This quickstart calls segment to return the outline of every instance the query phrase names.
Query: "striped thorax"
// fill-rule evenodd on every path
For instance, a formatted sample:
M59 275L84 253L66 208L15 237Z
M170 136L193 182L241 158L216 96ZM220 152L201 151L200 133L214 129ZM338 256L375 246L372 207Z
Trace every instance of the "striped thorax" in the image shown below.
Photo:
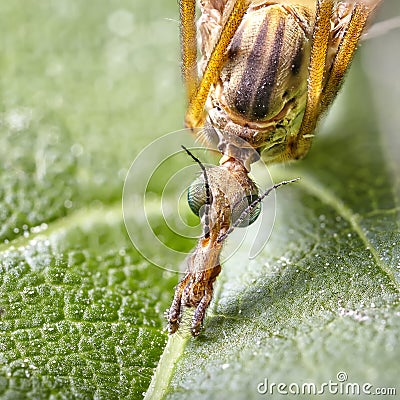
M234 36L226 53L226 60L219 79L211 92L206 105L208 115L206 124L209 135L219 135L220 149L224 154L229 153L221 137L237 136L245 140L254 148L264 150L263 156L273 159L275 155L281 153L286 146L288 137L298 132L306 103L308 67L310 57L312 32L314 17L312 8L302 5L285 5L266 2L250 7ZM202 37L202 48L204 61L208 58L213 45L211 39L225 16L216 14L215 10L203 12L199 27ZM246 155L237 154L230 154L241 159L247 165Z

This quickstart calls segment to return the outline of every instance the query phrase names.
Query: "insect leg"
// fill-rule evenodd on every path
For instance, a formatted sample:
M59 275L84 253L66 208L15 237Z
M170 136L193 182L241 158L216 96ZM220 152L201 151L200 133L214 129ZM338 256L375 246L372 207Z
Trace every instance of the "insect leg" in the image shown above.
M203 126L205 117L204 108L212 84L216 82L219 76L223 66L225 58L226 50L241 22L250 2L249 0L236 0L232 8L232 10L224 26L208 61L199 85L193 96L189 100L189 104L185 119L185 125L189 128L195 128ZM181 5L189 2L186 0L181 0Z
M192 319L191 332L193 336L197 336L199 334L205 315L207 309L212 299L213 289L213 285L217 277L221 271L221 267L219 264L203 272L206 274L202 276L202 280L204 291L203 296L197 306Z
M338 51L333 61L328 77L327 81L323 89L320 104L320 113L323 113L327 109L334 99L341 85L344 76L352 60L353 56L366 24L368 17L381 0L373 0L375 1L363 2L359 2L355 4L347 30L339 46Z
M319 104L323 86L324 74L326 66L326 62L331 25L331 19L334 3L332 0L318 0L313 40L309 70L307 103L299 133L293 141L288 146L293 153L291 158L300 158L307 153L310 147L312 138L308 135L312 134L315 129L319 113Z
M194 314L192 319L191 332L193 336L197 336L199 334L205 315L206 310L212 298L212 283L210 287L210 288L206 290L205 294L204 295L197 307Z
M168 321L169 325L168 330L170 334L174 333L178 330L180 322L181 316L181 309L182 295L183 291L187 285L191 275L188 272L183 279L179 283L175 289L174 297L170 308L168 312Z
M197 67L197 46L195 16L196 5L195 0L180 0L180 20L181 42L182 72L183 79L185 84L187 97L189 102L192 100L198 84Z
M297 135L289 137L285 151L274 161L280 162L301 158L307 153L310 147L313 134L319 114L319 103L323 87L324 75L328 50L330 30L331 28L331 18L334 6L334 0L317 0L316 16L309 69L308 85L306 106L300 129Z

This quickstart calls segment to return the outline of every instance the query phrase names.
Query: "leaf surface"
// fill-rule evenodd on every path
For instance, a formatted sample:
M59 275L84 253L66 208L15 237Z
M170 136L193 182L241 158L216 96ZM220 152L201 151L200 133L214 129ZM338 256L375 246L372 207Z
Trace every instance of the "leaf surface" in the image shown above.
M155 137L180 126L179 105L184 103L179 88L177 25L166 19L176 17L176 8L150 9L145 3L126 1L92 2L71 0L36 2L3 2L0 6L0 21L2 28L0 67L1 98L0 121L0 365L0 395L1 399L50 398L142 398L166 341L163 313L167 306L176 277L151 265L133 248L124 226L121 207L122 187L126 173L136 154ZM171 101L176 103L175 111L168 108Z

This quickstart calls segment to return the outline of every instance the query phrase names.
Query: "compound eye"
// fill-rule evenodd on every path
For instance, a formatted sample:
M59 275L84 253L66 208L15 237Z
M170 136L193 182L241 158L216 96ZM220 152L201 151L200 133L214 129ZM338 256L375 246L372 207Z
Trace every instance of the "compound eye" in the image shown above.
M232 213L232 223L236 222L249 205L251 205L258 197L258 193L252 194L244 197L237 203L233 206ZM261 210L261 203L257 203L248 213L245 217L243 221L237 227L246 227L254 223L260 214Z
M190 208L195 215L200 216L200 212L203 206L205 205L207 196L206 191L205 184L203 176L200 176L191 184L188 190L187 196L187 200Z

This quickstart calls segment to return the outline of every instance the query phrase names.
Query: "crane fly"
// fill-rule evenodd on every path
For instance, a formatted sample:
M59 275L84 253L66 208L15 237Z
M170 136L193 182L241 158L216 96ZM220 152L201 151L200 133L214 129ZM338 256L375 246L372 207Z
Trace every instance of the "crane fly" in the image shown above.
M178 330L185 306L195 308L191 325L192 336L199 335L207 308L212 298L214 282L221 270L220 255L224 241L234 228L251 224L259 214L261 200L273 189L289 182L277 184L260 195L255 184L249 176L251 164L261 157L267 163L295 160L304 157L310 148L318 119L328 108L336 96L370 16L381 0L199 0L197 7L195 0L180 0L180 18L183 79L188 100L185 125L194 132L202 128L199 140L215 145L221 154L219 165L208 169L188 149L184 149L201 166L202 174L189 188L188 201L191 209L201 217L203 232L194 251L189 257L186 273L176 288L174 298L167 317L171 334ZM196 27L196 7L201 11Z

